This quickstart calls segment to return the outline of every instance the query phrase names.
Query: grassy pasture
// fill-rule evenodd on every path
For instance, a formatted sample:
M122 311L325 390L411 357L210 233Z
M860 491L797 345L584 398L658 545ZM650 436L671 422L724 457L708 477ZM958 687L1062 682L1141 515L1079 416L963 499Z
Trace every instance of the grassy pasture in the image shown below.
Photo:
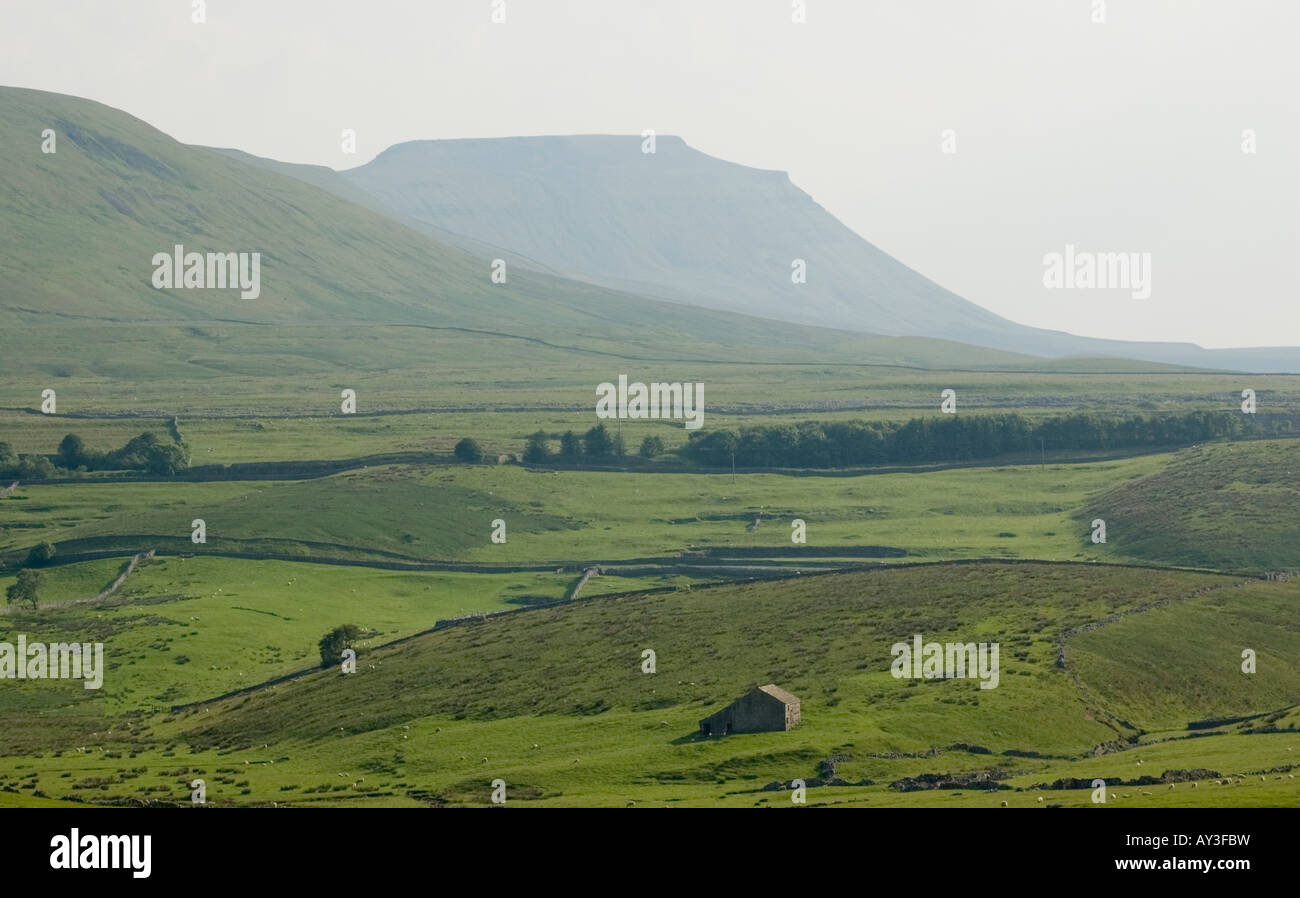
M1073 517L1090 496L1125 481L1159 471L1170 456L1153 456L1077 465L1017 466L852 477L674 474L528 470L514 466L393 467L352 471L311 481L23 485L0 504L0 550L19 552L40 541L88 540L124 551L167 545L170 551L265 551L291 555L333 554L341 557L371 549L417 559L506 565L617 560L672 555L693 547L771 547L774 555L791 554L791 521L805 519L809 547L893 546L920 560L983 557L1085 559L1106 557L1106 546L1091 545L1086 524ZM189 544L192 519L207 522L208 544ZM491 542L492 520L507 522L506 544Z
M1124 676L1135 651L1158 657L1170 625L1204 636L1206 608L1227 607L1285 652L1296 634L1288 624L1269 622L1279 603L1296 600L1300 587L1200 574L1081 566L988 564L897 569L652 595L603 598L453 629L362 654L363 670L351 677L325 671L251 696L209 703L178 716L149 715L115 735L0 760L3 787L82 799L185 798L184 778L204 775L216 803L282 802L313 805L487 804L491 779L505 778L513 805L789 805L789 793L761 791L767 782L817 776L820 763L835 755L839 777L874 785L811 788L808 804L1020 806L1091 805L1087 790L1030 789L1062 777L1132 777L1198 767L1245 776L1231 785L1121 786L1108 806L1298 805L1300 798L1290 773L1300 741L1293 711L1276 718L1276 731L1248 734L1240 724L1194 739L1172 725L1127 751L1092 757L1092 746L1135 731L1114 722L1115 712L1184 706L1196 715L1228 716L1270 710L1275 699L1295 696L1295 652L1279 656L1271 682L1255 691L1204 691L1187 675L1152 681ZM898 681L889 675L889 644L914 632L933 639L999 640L1002 650L1001 684L982 691L973 680ZM754 682L779 681L802 697L804 723L794 731L697 740L695 722ZM963 789L899 793L887 785L899 777L984 770L1004 769L1006 789L992 792ZM1071 639L1068 670L1055 668L1056 641L1074 626L1167 599L1171 602ZM639 653L647 646L658 652L658 673L641 674Z

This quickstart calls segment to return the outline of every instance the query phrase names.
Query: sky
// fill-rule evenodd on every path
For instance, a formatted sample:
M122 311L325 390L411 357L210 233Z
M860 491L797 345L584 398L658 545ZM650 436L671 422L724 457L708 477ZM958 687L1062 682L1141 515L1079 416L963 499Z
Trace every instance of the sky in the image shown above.
M352 168L396 142L419 139L561 134L676 134L702 152L745 165L788 172L792 181L857 233L931 279L994 312L1025 324L1114 339L1189 341L1208 347L1300 345L1300 284L1296 261L1300 191L1300 56L1294 49L1300 6L1292 0L583 0L206 0L202 25L193 22L196 0L4 0L0 10L0 83L86 97L123 110L188 143L230 147L286 161ZM1138 299L1131 290L1063 290L1044 287L1045 254L1077 252L1151 253L1150 297ZM357 131L357 155L341 152L341 130ZM1254 132L1254 152L1242 152L1247 130Z

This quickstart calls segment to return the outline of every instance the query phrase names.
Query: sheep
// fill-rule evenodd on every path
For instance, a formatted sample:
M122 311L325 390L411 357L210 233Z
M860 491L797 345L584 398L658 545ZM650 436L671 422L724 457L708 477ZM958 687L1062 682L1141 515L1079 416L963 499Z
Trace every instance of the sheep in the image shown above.
M1004 807L1008 807L1008 802L1005 800L1003 800L1000 806L1006 808Z

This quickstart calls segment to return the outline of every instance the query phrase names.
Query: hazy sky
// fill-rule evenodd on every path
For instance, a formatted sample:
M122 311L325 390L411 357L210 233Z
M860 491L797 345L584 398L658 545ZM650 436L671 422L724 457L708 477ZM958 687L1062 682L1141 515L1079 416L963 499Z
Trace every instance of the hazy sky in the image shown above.
M795 183L861 235L937 282L1009 319L1089 336L1197 342L1206 346L1300 345L1300 278L1296 277L1300 175L1299 58L1300 4L1290 0L1109 0L1103 24L1093 24L1095 0L806 0L807 24L793 24L790 0L505 0L506 24L491 22L497 0L207 0L205 25L191 23L192 0L4 0L0 15L0 83L86 96L132 113L185 142L234 147L283 160L351 168L395 142L414 139L581 133L676 134L701 151L742 164L788 171ZM1152 296L1136 301L1128 291L1062 291L1043 288L1043 256L1071 243L1080 250L1152 253ZM359 155L343 156L338 135L346 127L358 131ZM1257 154L1241 152L1244 129L1257 132ZM956 154L940 152L945 128L956 132Z

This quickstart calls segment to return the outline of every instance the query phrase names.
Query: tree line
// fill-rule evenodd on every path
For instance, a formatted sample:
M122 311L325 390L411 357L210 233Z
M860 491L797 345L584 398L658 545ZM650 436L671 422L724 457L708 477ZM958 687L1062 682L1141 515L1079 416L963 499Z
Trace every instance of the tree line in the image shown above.
M1040 447L1058 451L1103 450L1186 444L1223 438L1268 435L1268 431L1289 430L1288 422L1265 422L1255 416L1231 412L1194 411L1179 414L1109 417L1083 412L1034 419L1018 413L968 415L916 418L905 422L807 422L692 433L680 454L707 467L759 467L826 468L964 461L1040 451Z
M603 423L588 430L581 436L570 430L562 434L559 441L558 451L552 452L548 435L540 430L528 436L522 459L525 464L542 464L552 461L604 461L626 456L627 450L621 433L611 434ZM657 436L647 436L641 443L637 454L644 458L653 458L665 452L662 439Z
M182 444L162 440L152 433L145 433L133 438L120 448L104 452L89 449L77 434L66 434L53 456L15 453L10 443L0 441L0 477L11 477L23 480L51 479L59 476L59 469L70 471L141 470L152 474L171 475L188 467L190 461Z

